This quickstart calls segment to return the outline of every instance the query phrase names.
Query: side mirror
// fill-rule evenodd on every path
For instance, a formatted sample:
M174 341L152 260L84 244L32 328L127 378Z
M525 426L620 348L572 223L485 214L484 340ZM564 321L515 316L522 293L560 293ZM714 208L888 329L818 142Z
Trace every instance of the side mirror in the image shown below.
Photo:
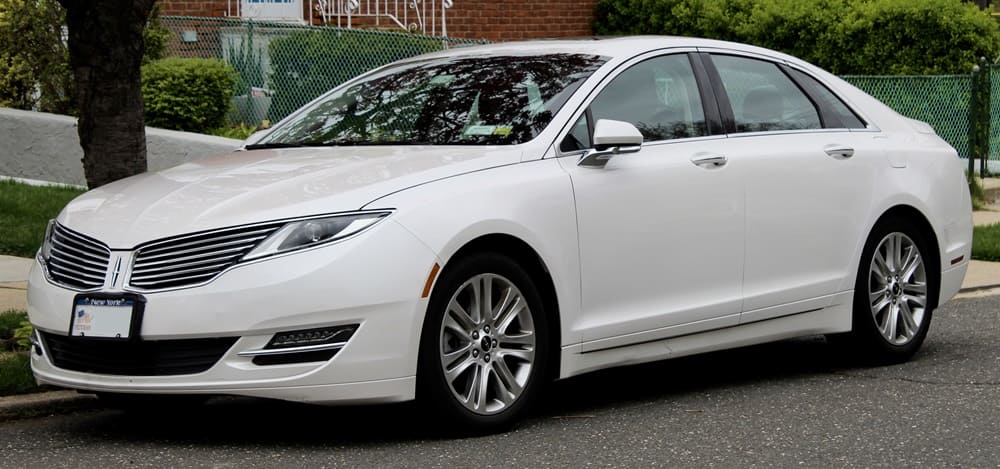
M578 163L579 166L604 167L609 159L617 154L632 153L638 152L641 148L643 137L639 130L631 123L613 120L599 119L595 126L593 141L594 148L583 155Z

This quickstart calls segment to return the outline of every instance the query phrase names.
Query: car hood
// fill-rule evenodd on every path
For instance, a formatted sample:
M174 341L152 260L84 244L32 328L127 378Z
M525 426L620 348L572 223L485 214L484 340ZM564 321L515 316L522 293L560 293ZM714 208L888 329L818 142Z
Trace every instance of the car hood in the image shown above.
M384 195L427 182L481 169L520 162L521 150L514 147L334 147L244 151L199 160L158 172L147 173L121 180L88 192L71 202L58 218L64 226L100 240L113 249L128 249L147 241L191 232L287 218L355 210Z

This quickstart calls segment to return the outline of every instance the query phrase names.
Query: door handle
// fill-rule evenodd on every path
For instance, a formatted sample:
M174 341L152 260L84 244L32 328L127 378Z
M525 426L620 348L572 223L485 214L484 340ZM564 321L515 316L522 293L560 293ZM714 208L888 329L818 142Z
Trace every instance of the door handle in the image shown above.
M707 168L714 168L721 167L727 164L728 160L726 156L720 154L704 153L700 153L691 157L691 162L697 166Z
M824 148L825 153L831 157L848 158L852 157L854 154L854 149L850 147L836 145L832 145Z

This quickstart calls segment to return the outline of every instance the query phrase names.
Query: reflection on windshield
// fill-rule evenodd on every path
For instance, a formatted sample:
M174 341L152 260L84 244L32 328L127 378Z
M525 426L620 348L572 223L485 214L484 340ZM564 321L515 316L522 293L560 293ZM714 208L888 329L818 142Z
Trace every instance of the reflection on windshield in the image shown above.
M299 146L417 144L515 144L529 141L545 128L572 92L606 60L598 56L573 54L550 54L530 56L467 56L433 60L391 68L325 98L248 149Z

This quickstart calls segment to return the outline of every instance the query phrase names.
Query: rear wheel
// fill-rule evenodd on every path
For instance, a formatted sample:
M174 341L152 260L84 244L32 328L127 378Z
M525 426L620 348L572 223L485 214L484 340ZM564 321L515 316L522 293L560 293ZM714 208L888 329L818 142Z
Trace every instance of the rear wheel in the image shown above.
M512 259L499 254L481 253L459 260L442 274L432 296L422 332L417 396L443 417L463 430L488 431L500 429L514 423L525 411L538 392L548 361L548 329L542 302L530 276Z
M896 363L906 361L914 355L923 343L930 325L937 284L931 269L934 264L926 255L931 252L921 232L911 223L902 219L889 219L879 224L872 232L863 252L855 287L853 326L850 337L861 357L877 363Z

